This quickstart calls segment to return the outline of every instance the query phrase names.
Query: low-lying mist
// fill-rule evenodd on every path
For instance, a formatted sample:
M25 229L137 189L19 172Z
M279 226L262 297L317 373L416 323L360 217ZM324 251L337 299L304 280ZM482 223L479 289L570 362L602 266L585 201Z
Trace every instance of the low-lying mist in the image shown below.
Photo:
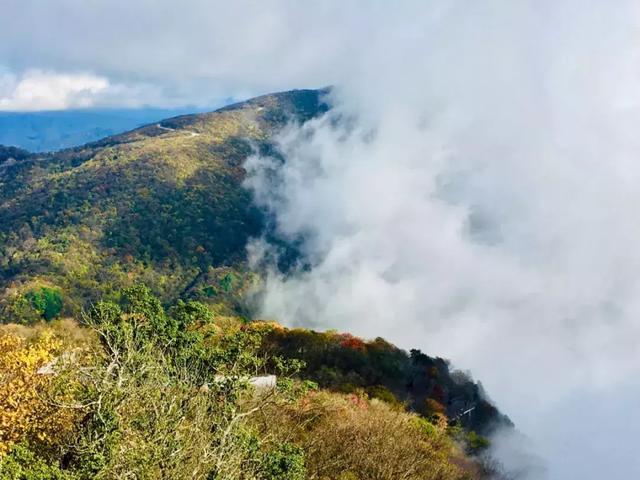
M537 455L545 460L546 474L536 467L527 478L631 478L640 474L640 461L629 447L640 432L637 383L640 361L636 346L640 332L640 221L634 208L640 204L640 27L633 2L455 2L435 1L428 10L404 8L402 14L380 7L379 29L366 30L357 50L345 44L329 101L331 112L304 125L291 125L277 140L285 162L255 155L247 161L248 183L258 202L273 213L280 236L302 240L302 252L311 267L284 276L272 269L266 280L261 314L292 324L349 331L366 337L383 336L404 347L416 347L451 359L458 368L470 369L498 405L530 440L526 452L515 453L512 439L496 439L498 455L515 470L525 466ZM256 263L271 258L272 248L259 238L248 246ZM411 26L399 19L412 18Z

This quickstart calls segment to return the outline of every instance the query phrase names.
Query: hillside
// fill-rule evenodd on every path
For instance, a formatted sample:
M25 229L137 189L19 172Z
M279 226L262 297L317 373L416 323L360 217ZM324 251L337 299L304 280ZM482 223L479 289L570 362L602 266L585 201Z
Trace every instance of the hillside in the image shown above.
M81 326L72 320L56 320L31 326L0 325L0 480L84 480L105 478L235 480L398 480L458 480L505 479L487 452L488 440L445 417L443 405L433 396L424 403L429 411L413 412L381 383L363 390L348 382L361 374L377 372L376 382L402 380L393 376L404 366L406 354L381 340L366 343L347 335L288 330L279 325L214 315L203 303L180 301L166 310L147 288L138 286L122 291L118 301L101 301L84 314ZM428 368L429 357L412 352L413 376L442 386L449 376L448 367L437 362ZM302 362L298 350L303 344L308 351ZM457 389L473 386L458 378ZM320 352L330 361L312 360Z
M241 290L246 279L243 264L247 237L260 233L264 223L261 213L252 206L249 193L241 188L244 172L241 162L256 148L269 148L269 138L290 120L303 121L326 109L318 91L300 90L261 97L207 114L181 116L77 148L41 155L5 149L0 156L0 302L5 316L11 317L18 308L21 318L26 314L17 303L20 294L42 285L58 288L64 297L63 314L77 314L82 307L103 295L139 281L149 285L165 302L189 294L211 297L209 302L226 299L233 303L232 290Z

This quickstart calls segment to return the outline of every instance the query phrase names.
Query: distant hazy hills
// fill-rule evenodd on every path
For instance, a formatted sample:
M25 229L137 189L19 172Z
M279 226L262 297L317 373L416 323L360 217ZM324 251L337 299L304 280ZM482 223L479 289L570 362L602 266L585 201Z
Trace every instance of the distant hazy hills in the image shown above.
M159 109L153 108L131 109L97 109L66 111L38 112L0 112L0 145L15 146L34 152L52 151L79 145L136 128L140 126L174 116L201 111L192 107L181 109Z

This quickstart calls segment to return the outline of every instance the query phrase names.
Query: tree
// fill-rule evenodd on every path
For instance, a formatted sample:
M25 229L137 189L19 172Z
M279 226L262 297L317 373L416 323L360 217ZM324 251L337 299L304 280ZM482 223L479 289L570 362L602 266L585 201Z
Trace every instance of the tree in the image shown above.
M38 289L30 290L25 294L25 298L29 301L31 305L45 320L49 321L59 316L62 310L63 303L61 294L58 289L47 287L41 287Z
M68 472L63 471L57 464L48 462L34 452L26 442L13 446L9 452L0 462L0 480L72 480L73 476Z

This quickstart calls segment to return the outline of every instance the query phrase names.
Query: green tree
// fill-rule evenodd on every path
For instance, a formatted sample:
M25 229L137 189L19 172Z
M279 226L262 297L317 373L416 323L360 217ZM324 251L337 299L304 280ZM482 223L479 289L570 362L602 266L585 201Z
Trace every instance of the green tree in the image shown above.
M29 301L31 305L45 320L49 321L59 316L62 310L63 303L61 294L58 289L46 287L41 287L41 288L28 291L25 295L25 298Z

